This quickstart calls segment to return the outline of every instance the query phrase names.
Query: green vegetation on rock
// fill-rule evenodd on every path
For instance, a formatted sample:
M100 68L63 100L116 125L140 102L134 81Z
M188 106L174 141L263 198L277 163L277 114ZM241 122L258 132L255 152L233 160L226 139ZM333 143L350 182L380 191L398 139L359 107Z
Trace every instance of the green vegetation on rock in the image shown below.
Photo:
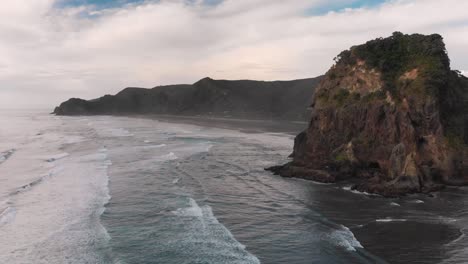
M390 38L379 38L368 42L362 45L352 47L350 50L343 51L336 59L337 63L352 65L356 64L358 59L365 61L368 67L375 69L382 73L382 79L384 83L384 89L397 98L401 88L417 88L425 87L432 92L436 92L438 87L444 84L445 79L444 75L449 69L450 62L448 58L447 53L443 39L440 35L436 34L428 36L416 34L412 35L405 35L399 32L395 32ZM420 75L424 77L425 83L414 83L417 85L404 85L405 83L400 81L400 76L407 72L417 68Z

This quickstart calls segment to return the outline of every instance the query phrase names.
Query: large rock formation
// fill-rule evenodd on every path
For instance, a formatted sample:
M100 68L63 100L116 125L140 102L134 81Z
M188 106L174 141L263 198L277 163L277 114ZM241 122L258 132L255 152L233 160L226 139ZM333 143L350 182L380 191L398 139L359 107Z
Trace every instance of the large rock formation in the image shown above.
M446 185L459 185L468 183L468 79L456 71L452 71L443 40L440 35L405 35L398 32L387 38L374 40L342 52L336 59L336 63L329 71L316 89L312 105L314 109L308 129L296 137L292 162L269 169L285 177L297 177L326 182L334 182L347 179L356 181L355 189L390 196L396 196L408 193L434 191Z
M85 115L108 114L116 115L123 114L158 114L181 115L196 115L253 119L307 120L308 113L307 108L310 104L315 87L320 81L321 77L316 78L290 81L279 81L269 82L242 80L238 81L216 80L205 78L192 85L182 85L160 86L152 89L134 88L127 88L113 96L109 95L93 100L88 101L74 98L63 103L53 111L58 115Z

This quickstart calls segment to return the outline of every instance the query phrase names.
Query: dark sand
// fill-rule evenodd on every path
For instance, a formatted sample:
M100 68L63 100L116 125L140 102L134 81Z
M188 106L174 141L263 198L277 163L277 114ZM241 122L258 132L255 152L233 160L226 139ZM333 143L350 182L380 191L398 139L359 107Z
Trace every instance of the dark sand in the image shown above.
M304 121L304 122L279 121L277 120L253 120L239 119L216 117L194 116L182 116L160 115L147 115L138 117L155 119L156 120L171 123L180 123L189 124L206 127L213 127L225 129L237 130L246 133L284 133L294 135L296 135L307 128L308 123Z

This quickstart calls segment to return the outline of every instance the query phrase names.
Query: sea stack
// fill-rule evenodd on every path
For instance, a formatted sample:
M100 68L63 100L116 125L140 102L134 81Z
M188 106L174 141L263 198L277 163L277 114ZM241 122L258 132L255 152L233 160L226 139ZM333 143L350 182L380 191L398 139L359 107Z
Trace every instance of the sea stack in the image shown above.
M329 71L316 89L312 104L313 112L308 128L296 137L292 161L285 165L267 169L286 177L297 177L323 182L335 182L343 180L351 180L355 182L354 189L389 196L398 196L410 193L435 191L447 185L463 185L468 183L468 79L459 72L450 69L450 63L442 37L438 35L407 35L397 32L388 38L380 38L344 51L335 58L336 63Z

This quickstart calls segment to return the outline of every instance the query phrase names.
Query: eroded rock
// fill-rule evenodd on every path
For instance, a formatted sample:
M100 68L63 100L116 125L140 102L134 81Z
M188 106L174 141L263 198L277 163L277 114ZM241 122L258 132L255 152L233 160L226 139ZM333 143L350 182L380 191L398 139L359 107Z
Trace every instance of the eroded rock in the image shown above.
M313 114L308 129L296 138L292 163L273 169L277 173L284 176L305 178L328 182L351 178L357 181L355 189L387 196L394 196L418 192L429 192L441 189L446 184L459 185L468 183L467 157L468 79L457 72L450 70L449 61L442 38L438 35L405 35L396 32L392 37L374 40L341 53L336 60L336 64L328 72L317 88L313 100Z

